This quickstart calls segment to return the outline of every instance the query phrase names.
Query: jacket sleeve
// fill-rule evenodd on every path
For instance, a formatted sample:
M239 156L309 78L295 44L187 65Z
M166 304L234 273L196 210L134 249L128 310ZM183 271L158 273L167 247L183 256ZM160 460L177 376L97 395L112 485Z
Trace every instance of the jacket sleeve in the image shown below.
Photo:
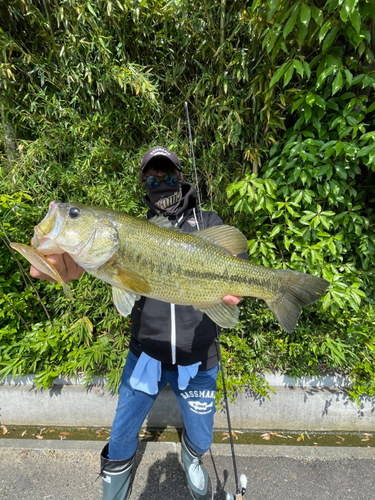
M203 212L204 216L204 221L205 227L209 227L222 225L224 224L222 219L214 212L210 211L211 212Z

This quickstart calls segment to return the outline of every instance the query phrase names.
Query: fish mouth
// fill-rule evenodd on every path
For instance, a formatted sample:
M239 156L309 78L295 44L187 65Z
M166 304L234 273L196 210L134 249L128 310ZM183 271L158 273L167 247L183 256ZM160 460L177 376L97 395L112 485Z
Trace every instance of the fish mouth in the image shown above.
M60 203L57 201L52 201L49 205L48 211L46 215L40 223L34 227L34 236L33 243L34 247L43 253L46 254L43 250L49 250L49 254L51 252L61 253L56 251L53 241L61 232L63 224L63 219L59 212L59 207Z
M45 236L50 233L53 229L55 225L56 218L58 205L56 201L52 201L49 205L49 209L47 215L43 219L38 225L34 227L34 231L37 236L41 237Z

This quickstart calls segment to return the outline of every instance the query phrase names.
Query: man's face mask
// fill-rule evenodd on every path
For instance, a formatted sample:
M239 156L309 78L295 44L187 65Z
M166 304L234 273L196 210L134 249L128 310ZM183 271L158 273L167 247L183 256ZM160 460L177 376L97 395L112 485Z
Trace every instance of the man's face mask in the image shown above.
M172 172L167 173L151 169L144 175L144 181L147 193L151 203L164 212L173 213L173 207L177 208L177 205L182 198L181 185L181 180L178 173Z

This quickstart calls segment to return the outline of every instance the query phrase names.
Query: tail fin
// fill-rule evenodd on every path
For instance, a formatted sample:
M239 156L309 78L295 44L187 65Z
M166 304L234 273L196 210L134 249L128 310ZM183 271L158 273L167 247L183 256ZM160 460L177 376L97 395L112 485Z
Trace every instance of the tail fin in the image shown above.
M293 331L297 323L302 307L316 302L326 291L329 285L328 281L311 275L287 270L280 270L278 271L285 274L285 281L279 294L275 299L269 300L265 300L268 306L275 316L278 321L285 330L289 333Z

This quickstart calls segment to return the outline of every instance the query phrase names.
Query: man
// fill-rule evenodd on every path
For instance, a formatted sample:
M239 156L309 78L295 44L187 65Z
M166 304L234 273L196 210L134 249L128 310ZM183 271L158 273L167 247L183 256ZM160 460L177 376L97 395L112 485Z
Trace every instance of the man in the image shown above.
M202 463L201 457L212 445L218 363L216 338L218 330L215 324L203 313L190 306L180 306L159 301L149 298L142 297L135 304L131 313L132 323L130 350L125 365L119 390L119 400L109 442L101 452L101 474L103 481L103 500L127 500L131 493L131 474L138 441L138 434L143 422L156 398L165 385L170 384L178 400L184 423L184 428L181 441L181 457L190 492L195 500L212 500L213 494L210 478ZM188 233L204 228L223 224L222 220L213 212L200 212L196 204L196 194L192 185L183 181L182 171L179 158L172 152L160 146L150 149L144 156L141 163L140 180L147 192L144 201L149 208L147 218L162 214L170 220L171 224ZM66 282L79 278L83 271L67 254L48 257ZM241 298L228 295L222 298L227 304L236 305ZM51 279L32 267L30 275L43 279Z

